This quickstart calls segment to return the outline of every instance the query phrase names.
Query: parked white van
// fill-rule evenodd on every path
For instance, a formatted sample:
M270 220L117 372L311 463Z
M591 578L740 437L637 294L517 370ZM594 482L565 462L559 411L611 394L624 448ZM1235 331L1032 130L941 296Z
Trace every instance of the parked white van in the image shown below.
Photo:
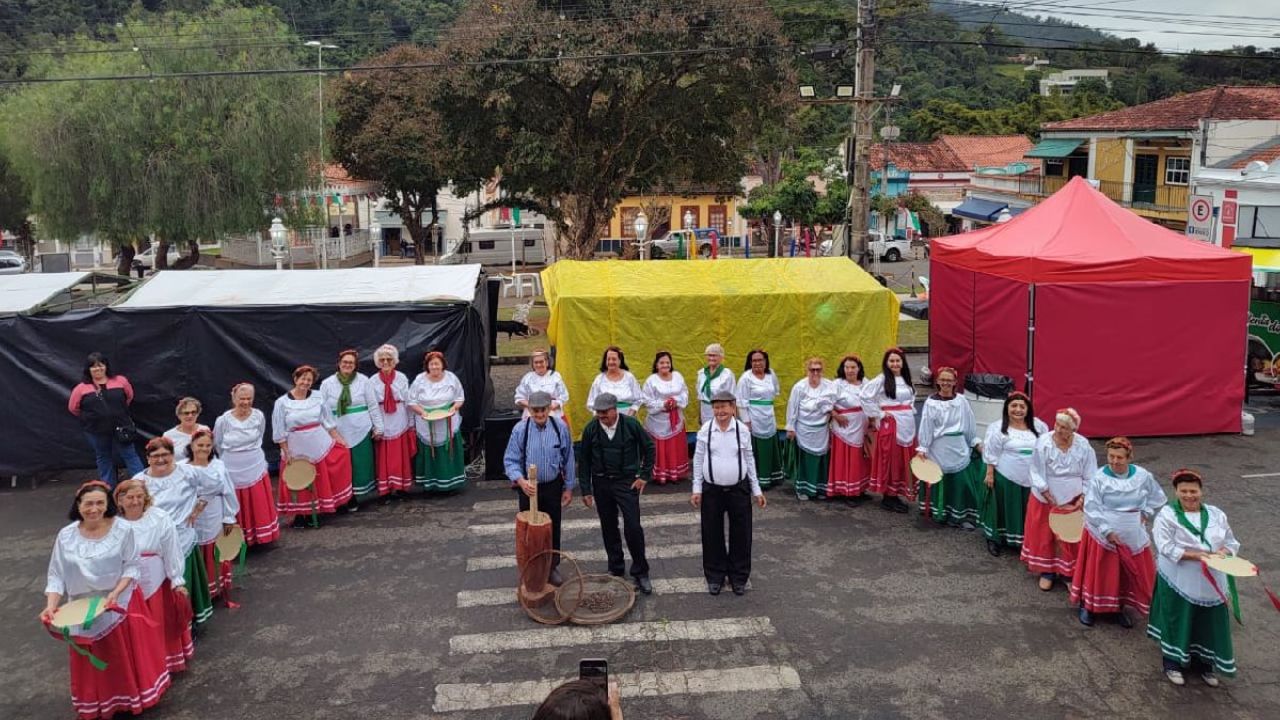
M513 257L512 245L514 240L515 247L514 254L515 262L522 265L543 265L546 261L544 240L545 232L542 227L524 227L515 229L491 229L470 231L462 240L451 242L447 251L440 259L441 264L459 264L510 265Z

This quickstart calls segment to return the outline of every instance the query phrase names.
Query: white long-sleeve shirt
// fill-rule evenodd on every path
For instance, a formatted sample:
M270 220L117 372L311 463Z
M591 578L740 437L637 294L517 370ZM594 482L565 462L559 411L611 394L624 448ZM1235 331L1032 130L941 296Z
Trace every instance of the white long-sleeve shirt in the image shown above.
M460 381L453 372L445 370L440 381L431 381L425 372L418 375L410 386L409 397L410 410L415 412L415 426L419 439L437 447L445 445L459 429L461 424L460 412L440 420L427 421L412 409L417 408L427 411L433 409L448 409L453 403L465 401L465 391Z
M797 444L807 452L819 455L828 452L830 437L829 424L829 415L836 401L836 388L833 381L823 378L816 387L812 387L807 379L801 379L792 387L788 401L786 419L786 429L795 433Z
M185 587L185 554L179 549L174 520L161 508L153 506L147 509L140 519L130 522L133 528L137 548L140 555L140 569L139 584L145 597L150 597L167 578L172 588Z
M1136 465L1130 465L1127 476L1117 477L1107 465L1100 469L1086 486L1084 506L1085 527L1095 540L1109 549L1114 549L1107 536L1114 532L1123 544L1135 551L1146 547L1150 541L1141 519L1151 517L1168 502L1166 495L1150 472Z
M1205 577L1199 560L1183 560L1183 553L1188 550L1215 552L1224 549L1233 554L1239 553L1240 544L1233 534L1224 512L1215 506L1201 505L1207 517L1207 525L1204 530L1205 543L1194 533L1178 522L1174 506L1179 501L1175 499L1156 514L1152 527L1153 543L1157 556L1157 570L1164 579L1172 585L1183 598L1196 605L1211 606L1222 604L1222 598ZM1228 578L1220 571L1210 570L1219 588L1226 592ZM1188 521L1195 527L1201 527L1201 512L1185 513Z
M762 492L757 475L749 429L739 419L731 418L728 429L721 429L715 420L705 424L697 433L693 466L692 493L697 494L702 493L704 484L709 483L722 486L735 485L743 479L749 480L752 496L760 496Z
M617 398L619 413L635 416L642 402L642 388L632 373L628 371L622 371L622 377L616 381L609 379L605 373L598 374L590 387L586 403L587 410L594 416L594 402L599 395L607 393L612 394Z
M320 385L320 393L330 414L334 417L337 430L348 447L353 447L369 436L374 427L370 410L376 399L372 393L372 384L367 377L356 372L350 386L350 404L347 415L338 415L338 407L342 389L342 385L336 374L325 379Z
M408 407L408 401L410 385L409 381L403 373L395 370L391 385L392 398L396 401L395 411L389 414L381 407L385 399L387 390L380 373L373 375L370 379L372 405L368 408L374 430L382 435L384 439L394 439L400 437L413 426Z
M166 511L174 523L180 550L184 556L194 548L197 542L197 534L194 526L187 522L200 497L221 493L220 483L189 465L175 465L172 472L163 477L155 477L149 474L149 470L136 474L134 478L144 483L152 497L153 505Z
M230 410L217 417L213 431L215 447L226 468L233 487L243 489L260 482L267 471L267 464L262 445L266 427L265 415L259 410L253 409L245 420L237 419Z
M774 403L780 392L780 386L777 376L770 370L761 378L756 377L752 371L745 372L738 380L735 389L740 419L749 424L751 432L756 438L770 438L777 435L777 429Z
M288 392L275 401L272 420L273 441L278 444L288 441L289 458L301 458L314 463L322 460L333 446L334 442L328 431L336 427L336 422L319 392L313 391L303 400L294 399Z
M179 425L163 432L163 436L171 441L174 447L174 456L176 462L184 462L188 461L187 450L192 440L194 433L189 434L181 430ZM208 429L207 427L201 424L197 424L195 430Z
M846 444L855 447L862 447L864 443L867 418L862 406L861 395L862 383L851 383L843 379L834 380L836 391L834 411L849 422L843 426L833 420L830 427L832 433Z
M196 520L195 527L197 538L197 543L203 545L214 541L221 532L223 525L235 524L240 507L226 467L221 459L213 458L207 466L201 467L193 465L191 467L205 476L201 483L200 499L205 501L206 506Z
M711 380L709 384L704 387L708 374L706 367L700 368L695 376L695 392L699 401L700 424L705 425L713 418L712 403L711 399L717 393L723 391L734 393L736 384L734 373L722 364L719 374Z
M554 370L547 370L542 376L531 370L524 375L515 390L515 402L524 409L522 417L528 418L530 414L528 408L523 406L534 392L545 392L552 398L553 402L559 403L560 408L551 410L551 414L563 420L564 413L563 409L569 402L569 392L559 372Z
M1085 485L1097 474L1097 457L1086 438L1074 432L1071 446L1064 452L1058 449L1051 433L1041 434L1035 444L1030 471L1032 493L1041 502L1048 502L1045 493L1051 493L1055 502L1060 505L1067 505L1084 493Z
M997 472L1011 482L1022 487L1031 488L1031 469L1035 446L1038 439L1051 431L1044 422L1036 418L1033 423L1037 433L1010 427L1007 434L1001 431L1001 422L992 422L988 427L983 445L983 457L988 466L994 466Z
M896 422L896 439L899 446L909 447L916 437L916 424L914 412L915 391L902 377L895 377L893 397L886 394L885 376L881 375L862 384L862 400L864 413L871 420L878 421L887 415L892 415Z
M122 578L127 578L135 584L140 576L140 557L132 524L117 517L105 536L95 540L85 538L80 532L78 521L62 528L56 539L47 572L46 593L59 593L67 602L89 596L107 596ZM104 612L87 629L81 624L67 629L71 635L90 640L100 639L112 631L123 619L125 615L115 612ZM133 593L128 585L116 602L127 611Z
M927 399L922 408L917 438L919 449L923 454L935 460L945 473L953 473L964 469L969 464L972 450L979 443L972 409L967 399L959 395L947 399L935 394Z
M683 411L689 403L689 392L683 376L677 371L672 371L670 378L665 380L656 374L649 375L642 388L642 403L646 411L645 428L654 438L665 439L684 432ZM673 399L677 407L677 423L673 425L670 419L670 413L664 408L667 398Z

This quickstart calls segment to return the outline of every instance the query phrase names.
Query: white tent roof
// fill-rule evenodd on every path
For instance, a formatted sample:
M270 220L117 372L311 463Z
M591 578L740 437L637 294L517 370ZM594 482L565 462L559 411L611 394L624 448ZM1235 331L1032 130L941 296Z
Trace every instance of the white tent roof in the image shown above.
M0 314L12 314L27 311L41 304L57 294L84 281L90 272L66 272L64 273L27 273L16 275L0 276Z
M161 271L116 307L129 308L228 306L341 305L428 301L470 302L474 299L481 265L459 265L455 266L415 266L321 270L283 270Z

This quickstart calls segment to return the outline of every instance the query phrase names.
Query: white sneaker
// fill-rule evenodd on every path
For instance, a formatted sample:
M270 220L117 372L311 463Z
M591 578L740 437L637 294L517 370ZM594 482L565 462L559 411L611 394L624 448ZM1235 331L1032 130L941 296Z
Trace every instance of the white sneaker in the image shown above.
M1216 688L1220 685L1220 681L1213 672L1205 672L1201 674L1202 681L1208 686Z
M1185 686L1185 678L1180 670L1171 670L1173 669L1164 671L1166 676L1170 682L1177 686Z

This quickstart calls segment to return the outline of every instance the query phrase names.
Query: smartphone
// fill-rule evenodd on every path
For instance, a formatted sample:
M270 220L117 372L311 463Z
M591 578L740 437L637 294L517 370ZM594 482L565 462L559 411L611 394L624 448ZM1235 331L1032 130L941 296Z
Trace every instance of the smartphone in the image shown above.
M581 659L579 665L579 678L585 680L590 680L597 683L603 688L607 689L608 683L608 663L606 659L593 658Z

